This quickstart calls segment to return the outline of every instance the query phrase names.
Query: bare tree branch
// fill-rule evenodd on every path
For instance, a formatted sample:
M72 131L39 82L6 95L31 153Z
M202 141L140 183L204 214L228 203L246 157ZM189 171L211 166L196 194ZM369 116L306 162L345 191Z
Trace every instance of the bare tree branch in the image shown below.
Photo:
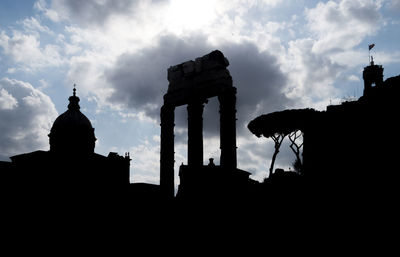
M286 134L275 133L274 135L271 135L271 137L273 140L275 144L275 150L273 155L271 161L269 172L269 176L272 175L274 166L276 159L277 156L279 152L279 150L284 138L286 137Z
M302 144L299 144L295 141L300 138L303 134L301 130L297 129L289 134L289 139L291 142L290 147L292 150L296 157L296 161L301 167L302 163L300 156L301 148L303 146L303 142L300 143Z

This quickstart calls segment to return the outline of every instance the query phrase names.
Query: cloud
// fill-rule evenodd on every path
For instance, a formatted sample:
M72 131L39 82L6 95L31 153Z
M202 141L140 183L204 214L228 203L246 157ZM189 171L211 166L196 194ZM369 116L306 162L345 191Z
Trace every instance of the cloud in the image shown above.
M267 0L263 1L255 0L238 1L224 0L219 1L211 0L198 1L194 0L165 0L153 1L149 0L127 1L113 1L105 0L101 1L95 0L82 1L68 0L52 0L50 6L43 0L37 2L35 6L45 15L51 10L53 21L66 21L66 32L70 34L72 43L102 51L107 51L107 55L114 54L118 55L127 51L134 52L144 47L155 44L160 36L171 34L178 36L186 36L192 32L207 34L207 40L214 43L232 41L238 42L244 39L262 42L266 46L275 45L279 43L276 38L264 34L264 32L273 33L284 25L276 22L269 22L266 27L258 18L253 17L253 9L262 10L259 15L265 18L265 12L282 1L280 0ZM252 33L257 25L257 33ZM275 28L270 31L271 26Z
M9 157L16 154L19 154L41 149L49 149L48 136L52 123L58 115L54 105L49 97L28 83L14 79L2 78L0 82L0 154L1 158Z
M389 7L392 9L396 11L400 11L400 0L391 0L389 4Z
M345 67L332 61L329 56L314 52L313 47L316 41L310 38L306 38L289 42L288 54L286 55L287 61L283 66L285 71L288 75L290 80L290 87L288 87L287 95L292 99L296 100L298 107L311 107L321 109L326 107L326 101L333 97L335 97L340 93L334 84L335 80L344 69Z
M49 8L47 3L46 0L39 0L34 3L34 9L39 10L37 11L43 12L44 16L55 22L59 22L61 19L59 15L56 11Z
M265 10L261 6L275 7L280 1L256 1L248 0L246 6L236 1L230 2L224 1L218 2L206 1L218 15L209 21L202 29L194 31L192 27L182 30L183 27L172 30L171 24L159 22L167 21L171 11L167 5L151 9L150 17L158 11L160 15L151 19L135 12L126 13L118 6L108 8L103 20L99 21L87 14L96 26L89 28L66 27L76 48L88 44L90 50L84 50L82 55L71 58L71 67L68 76L71 80L80 81L86 91L94 93L100 102L132 108L154 119L158 119L160 103L167 86L166 71L169 66L201 56L215 49L221 49L231 62L229 69L238 88L239 124L254 114L268 112L291 106L296 101L298 106L317 105L322 106L339 93L334 84L335 80L347 66L335 57L349 51L363 39L379 28L381 19L379 14L380 2L343 0L338 2L328 1L305 11L307 26L312 36L294 40L285 45L273 34L290 26L284 23L273 22L264 18L264 23L251 21L251 8ZM76 1L53 1L51 6L67 13L79 7ZM92 14L98 7L101 11L109 5L108 1L99 2L87 1L80 8ZM137 9L149 11L149 3L144 7L134 1L125 9ZM180 113L177 117L177 126L187 122ZM277 29L268 32L269 24L274 24ZM185 22L180 18L181 9L176 16L180 23ZM137 33L127 33L132 26ZM240 6L243 10L237 10L231 6ZM119 15L127 15L125 19L118 19ZM186 32L180 35L176 31ZM191 23L189 18L185 23ZM146 31L140 29L146 26Z
M39 20L34 17L24 19L22 22L18 22L16 23L21 24L26 32L32 33L36 34L40 32L41 33L46 33L51 35L55 34L46 26L41 24Z
M0 46L3 50L3 53L11 58L12 61L20 66L20 68L26 71L32 71L46 67L54 66L57 67L64 63L61 53L60 55L61 49L58 45L48 44L43 47L40 44L37 34L25 34L19 31L14 30L12 36L8 36L4 31L1 31L0 36Z
M288 82L287 77L282 71L277 59L270 53L266 51L260 52L255 44L245 42L240 44L234 44L226 45L222 47L224 53L230 62L229 70L233 78L233 83L237 90L237 108L238 130L241 131L241 127L246 126L250 120L261 114L285 109L294 103L285 94L286 87Z
M1 88L0 95L0 110L12 110L18 106L18 102L8 91L3 88Z
M130 155L132 159L131 168L131 177L130 175L131 182L145 182L150 183L159 184L159 157L160 149L159 145L155 145L154 142L150 142L146 140L140 144L130 149Z
M312 49L319 53L330 51L345 50L356 46L368 35L372 35L378 30L381 25L381 15L379 11L381 7L381 1L363 0L343 0L339 1L329 1L325 3L319 2L315 8L310 9L306 9L305 14L308 21L308 26L311 32L315 34L317 41Z
M157 46L144 49L138 53L121 55L117 60L114 66L108 69L104 73L108 85L112 87L113 93L108 97L108 101L117 104L121 104L139 111L144 111L147 116L158 120L160 108L163 102L163 96L166 92L168 87L167 74L167 67L202 56L214 50L207 42L206 37L199 35L183 39L170 35L160 38ZM287 81L285 76L280 70L276 58L266 52L259 52L254 44L245 42L240 44L221 45L219 48L230 61L229 69L235 86L238 90L237 98L238 122L238 127L242 128L257 114L284 109L291 101L285 96L284 91ZM208 126L208 130L218 133L218 125L214 121L219 121L218 106L218 101L210 101L204 111L205 123L210 119L215 126ZM176 113L176 127L187 127L186 108L180 108Z
M356 82L360 82L361 81L359 77L360 76L357 76L353 74L349 76L348 75L348 80L351 81Z
M123 16L127 17L135 14L139 11L141 6L146 5L153 5L162 3L168 1L162 0L145 1L135 0L119 0L121 1L105 0L100 1L96 0L88 0L84 1L76 0L52 0L50 6L44 1L38 1L35 5L36 9L43 12L47 17L56 22L60 21L67 20L73 24L78 24L81 26L102 26L110 19L116 16Z
M166 93L168 87L167 74L168 67L174 65L201 55L206 51L206 41L202 36L187 38L189 39L179 39L173 36L165 36L160 38L157 46L146 48L136 53L130 54L129 53L123 54L117 59L114 66L104 71L104 75L108 83L113 88L113 92L108 99L111 103L122 104L126 106L140 111L144 111L148 116L154 119L158 119L160 108L163 102L162 96Z
M76 0L53 0L48 5L44 0L40 0L35 3L35 8L40 11L51 20L57 22L66 20L73 24L77 24L90 27L103 26L112 19L120 18L129 19L135 16L142 19L144 10L147 14L150 9L158 9L163 11L159 14L172 27L179 30L183 27L193 29L194 27L199 28L198 25L206 25L219 19L218 16L227 12L234 13L241 16L246 14L251 8L261 8L277 6L283 0L217 0L204 0L200 2L196 0L122 0L118 1L108 0L88 0L84 1ZM153 20L159 17L152 17Z

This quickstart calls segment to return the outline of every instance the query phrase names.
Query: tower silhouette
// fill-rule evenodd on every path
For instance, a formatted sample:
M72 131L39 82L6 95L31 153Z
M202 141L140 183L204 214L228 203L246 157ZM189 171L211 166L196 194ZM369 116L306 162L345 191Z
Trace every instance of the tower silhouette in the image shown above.
M383 83L383 72L384 68L380 65L375 65L374 61L372 55L370 65L365 67L363 71L364 89L363 95L367 95L369 94L373 84L378 87L381 87Z

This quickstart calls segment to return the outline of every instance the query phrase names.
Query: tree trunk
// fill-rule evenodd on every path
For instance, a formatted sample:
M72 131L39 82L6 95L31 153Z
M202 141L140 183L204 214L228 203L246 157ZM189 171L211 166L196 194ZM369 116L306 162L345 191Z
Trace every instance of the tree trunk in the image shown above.
M299 137L303 135L303 134L300 130L297 130L288 135L290 141L291 141L290 147L295 155L296 156L296 160L295 163L297 163L299 169L298 172L301 172L302 162L300 156L300 150L303 145L303 143L302 142L299 146L296 142L296 141ZM298 134L299 131L302 133L299 136ZM295 169L296 171L296 168Z
M276 148L275 146L275 151L272 157L271 163L269 171L269 177L273 174L273 170L277 154L279 153L279 148Z
M275 143L275 151L272 157L269 173L269 177L273 174L273 170L275 162L277 155L279 152L280 147L282 142L286 135L273 135L275 136L271 136L271 137Z

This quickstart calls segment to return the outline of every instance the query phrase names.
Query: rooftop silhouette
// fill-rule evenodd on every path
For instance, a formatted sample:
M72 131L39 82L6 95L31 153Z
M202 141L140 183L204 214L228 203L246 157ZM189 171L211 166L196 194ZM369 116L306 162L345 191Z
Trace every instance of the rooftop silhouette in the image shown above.
M398 98L400 91L400 75L383 81L383 67L374 63L372 58L370 65L365 67L363 72L364 84L364 94L356 101L350 101L337 105L329 105L326 111L318 111L311 109L288 110L262 115L251 121L248 126L249 130L258 137L264 136L265 138L280 136L281 139L297 131L301 131L303 136L301 171L298 175L304 185L312 191L310 198L317 194L340 204L359 203L364 202L373 207L379 201L387 201L393 203L398 192L398 166L396 162L397 151L393 146L399 143L399 138L394 136L400 127L396 118L399 114ZM284 173L273 173L270 169L270 183L273 183L274 177L284 176Z
M383 68L371 61L370 65L363 69L364 93L357 101L328 106L326 112L310 109L284 110L255 117L248 125L249 130L258 137L272 138L276 144L268 178L261 182L249 178L250 173L237 167L236 124L236 89L228 69L229 62L222 52L217 50L203 56L168 68L168 88L160 111L161 123L160 185L129 182L130 155L120 156L112 151L107 157L95 153L95 131L90 121L80 110L79 101L75 87L69 99L68 109L55 120L49 134L50 151L39 150L10 157L12 162L1 162L2 193L12 194L7 203L13 205L49 208L56 202L61 205L72 202L71 208L86 206L87 202L122 206L127 213L139 212L139 206L147 205L160 208L171 207L181 210L188 205L199 206L203 209L231 206L245 206L250 214L262 210L272 211L283 207L298 208L306 206L316 206L322 197L324 204L340 208L348 207L352 202L374 204L373 199L384 199L392 203L398 192L398 170L396 159L398 152L393 146L397 146L400 139L396 135L400 128L397 119L399 115L400 76L383 80ZM203 164L203 110L208 98L217 97L220 105L220 165L215 165L212 158L208 164ZM179 170L180 184L176 196L174 192L174 109L182 105L187 105L188 117L188 164L182 164ZM295 171L274 170L274 161L284 137L290 137L291 147L296 156ZM297 141L302 136L303 142Z

